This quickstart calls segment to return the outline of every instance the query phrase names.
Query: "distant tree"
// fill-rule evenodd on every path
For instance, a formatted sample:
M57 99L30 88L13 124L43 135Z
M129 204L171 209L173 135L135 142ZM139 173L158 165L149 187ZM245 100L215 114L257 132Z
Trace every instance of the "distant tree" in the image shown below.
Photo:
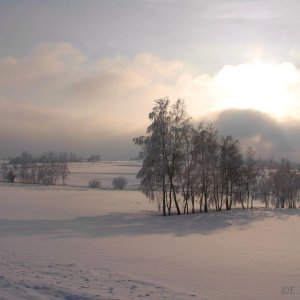
M89 181L89 187L92 188L101 188L101 183L100 181L96 179L93 179Z
M16 174L14 170L11 169L7 172L6 177L6 178L9 183L13 183L16 177Z
M90 155L88 158L88 162L96 162L101 161L100 155L98 154L96 155L92 154L94 155Z
M62 161L60 162L59 163L59 170L63 184L64 186L65 184L65 182L70 172L68 167L68 163L66 161Z
M6 163L2 163L1 166L1 173L2 177L1 175L3 181L5 182L7 180L8 164Z
M120 189L122 190L127 186L128 182L126 178L122 176L118 177L117 177L113 179L112 185L114 189Z
M17 180L22 183L39 184L54 185L60 177L65 186L65 182L69 174L68 161L69 160L68 153L65 152L61 153L50 151L41 155L42 156L33 157L29 152L23 151L21 155L15 158L11 159L8 164L10 170L13 170L14 176L14 180ZM2 167L2 174L7 173L8 169L7 165ZM4 177L4 181L8 176Z
M280 164L278 164L276 170L272 173L273 189L273 193L276 200L275 205L278 209L279 207L284 208L287 203L289 208L296 208L296 204L298 193L300 189L300 176L297 170L292 167L290 162L287 158L282 158Z

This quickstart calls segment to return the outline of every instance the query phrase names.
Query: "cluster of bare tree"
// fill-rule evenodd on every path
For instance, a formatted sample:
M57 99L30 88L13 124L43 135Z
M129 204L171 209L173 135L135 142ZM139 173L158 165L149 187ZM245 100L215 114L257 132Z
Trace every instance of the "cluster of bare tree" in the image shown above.
M300 198L300 174L298 169L296 166L292 166L290 162L286 158L282 158L280 162L278 163L270 161L267 168L266 166L263 170L262 169L259 175L257 187L261 201L265 204L265 207L269 207L272 206L277 208L281 207L282 208L287 207L292 208L296 208L296 205Z
M65 181L68 176L69 172L67 161L68 156L67 156L62 153L49 152L39 157L35 158L30 154L24 151L21 155L7 163L1 163L1 177L2 181L7 182L14 182L34 184L41 184L52 185L56 184L58 180L61 180L64 186Z
M155 101L155 105L149 115L150 124L145 136L134 138L134 143L142 147L141 156L143 164L137 175L141 182L140 186L143 193L150 199L157 199L164 215L170 214L174 206L177 214L195 212L196 203L198 203L200 212L207 212L210 206L219 211L225 207L228 211L235 205L239 204L243 208L253 208L253 200L259 196L267 206L285 207L286 203L291 207L296 207L298 192L300 188L300 175L290 164L288 160L284 159L278 164L272 168L266 167L255 159L255 153L251 147L247 149L245 157L243 157L238 140L234 140L232 136L220 137L216 129L210 124L206 125L202 123L195 129L191 119L186 112L184 102L179 99L175 104L171 105L168 99L160 99Z
M89 156L87 160L89 162L97 162L101 161L101 158L99 154L93 154Z

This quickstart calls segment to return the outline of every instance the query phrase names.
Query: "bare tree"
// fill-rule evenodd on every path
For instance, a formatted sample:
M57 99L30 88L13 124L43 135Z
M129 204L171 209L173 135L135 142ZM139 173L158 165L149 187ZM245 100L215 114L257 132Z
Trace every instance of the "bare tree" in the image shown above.
M51 152L45 153L38 157L33 157L29 152L23 151L21 155L13 159L11 159L9 164L2 168L3 172L7 173L8 169L13 170L14 178L13 180L17 180L22 183L39 184L54 185L58 180L60 176L62 180L64 186L65 185L65 181L69 174L69 170L67 162L67 153L61 153ZM10 182L12 177L10 172Z
M247 209L249 208L250 204L250 195L251 197L251 208L253 208L253 200L255 196L257 188L256 187L257 179L259 171L255 158L255 152L252 147L248 147L246 154L245 165L243 169L245 188L247 203Z
M179 205L178 194L181 189L179 175L181 171L184 155L185 129L189 119L186 115L184 102L180 99L171 107L168 99L160 99L155 101L155 105L149 115L150 124L147 129L147 136L140 137L134 139L134 143L142 147L141 155L143 159L143 165L137 176L141 181L141 189L149 199L154 199L154 193L160 192L162 196L162 200L163 214L166 215L167 209L169 214L171 214L173 201L174 202L177 214L181 214Z
M127 186L128 182L126 178L122 176L118 177L117 177L113 179L112 184L114 189L120 189L122 190Z
M151 123L148 127L146 133L148 135L135 138L133 139L134 143L142 148L140 155L143 160L143 165L136 177L140 180L140 184L141 190L149 199L154 200L157 193L162 195L155 198L159 201L162 200L163 215L166 216L167 188L167 180L166 167L167 163L166 150L166 142L167 138L169 117L168 115L169 99L160 99L155 101L155 105L149 115L149 119Z
M2 163L1 166L1 176L4 183L7 179L8 165L7 163Z
M221 151L221 164L222 182L225 195L225 200L226 210L230 210L232 207L234 192L238 183L239 178L241 174L242 158L240 151L239 144L238 140L234 140L231 135L226 137L222 138Z
M193 159L194 145L193 140L195 131L189 119L187 119L183 125L182 130L182 137L181 152L182 158L180 162L179 161L180 166L176 175L177 176L176 180L179 182L181 193L184 203L184 213L189 213L189 201L191 201L192 209L192 213L195 213L195 195L194 191L195 177L195 164L193 163Z
M286 158L282 158L280 163L277 167L272 177L273 181L273 192L276 198L276 202L275 205L278 209L279 207L284 208L289 195L289 191L291 182L293 175L292 169L291 168L290 163Z
M59 170L63 184L64 186L65 184L65 182L67 178L68 177L70 172L68 167L68 163L65 161L61 161L59 164Z
M200 200L200 212L204 209L204 213L208 211L208 201L210 196L216 203L217 200L217 208L218 206L218 198L216 194L216 189L214 189L214 185L216 181L218 173L217 172L218 164L219 146L217 132L213 127L212 124L208 124L205 128L201 123L194 135L194 145L193 160L196 166L198 178L198 196Z
M98 188L101 188L101 182L99 180L95 179L91 179L89 182L89 184L88 184L90 188L96 188L94 189Z
M182 186L181 187L180 182L176 182L176 179L181 171L182 161L186 159L185 155L184 150L186 139L186 125L187 127L190 119L187 116L184 102L179 98L170 109L169 116L168 132L166 142L166 169L168 177L169 185L169 198L168 207L169 215L171 212L172 201L173 199L176 208L177 214L180 215L181 213L177 197L177 193L181 190Z
M170 214L174 205L177 213L181 215L180 204L183 209L183 213L189 213L189 207L191 203L191 211L195 214L195 202L199 201L199 210L206 212L214 204L216 211L220 211L225 206L228 211L234 205L239 204L244 208L253 208L254 199L260 194L267 208L272 202L272 198L276 199L275 207L284 207L287 202L289 207L295 207L299 198L300 182L300 176L298 172L288 161L283 159L274 170L269 165L265 170L263 164L255 159L255 152L251 147L247 148L245 159L243 159L240 148L239 141L230 136L219 138L217 131L212 124L205 125L201 123L196 130L193 126L191 120L186 113L185 106L183 100L177 100L171 107L168 99L160 99L155 101L155 105L149 115L150 124L147 129L146 135L134 139L135 144L142 147L141 156L143 164L136 177L141 181L140 187L143 193L151 200L157 199L159 208L162 207L163 215Z

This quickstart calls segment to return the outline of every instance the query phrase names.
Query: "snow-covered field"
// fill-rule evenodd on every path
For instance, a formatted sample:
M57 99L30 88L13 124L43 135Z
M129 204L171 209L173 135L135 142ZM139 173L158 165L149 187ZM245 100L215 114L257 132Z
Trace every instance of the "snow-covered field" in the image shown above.
M102 161L101 162L87 163L89 162L84 163L80 162L76 163L69 163L70 174L67 183L68 185L77 186L87 187L90 180L95 179L101 181L102 187L105 188L112 188L112 180L116 177L120 176L124 176L128 181L128 189L136 189L138 182L136 178L136 174L141 166L141 162L131 161L116 161L112 162Z
M160 216L154 203L149 203L142 194L136 191L93 190L86 188L84 184L74 187L71 174L69 186L64 187L58 186L52 187L0 184L0 299L183 299L231 300L248 299L300 299L300 210L268 210L259 208L247 212L239 209L227 212L165 217ZM107 171L97 175L114 176L107 173L134 173L134 171L123 172L128 166L120 172L117 166L107 166ZM81 177L78 173L77 182L84 182L89 172Z

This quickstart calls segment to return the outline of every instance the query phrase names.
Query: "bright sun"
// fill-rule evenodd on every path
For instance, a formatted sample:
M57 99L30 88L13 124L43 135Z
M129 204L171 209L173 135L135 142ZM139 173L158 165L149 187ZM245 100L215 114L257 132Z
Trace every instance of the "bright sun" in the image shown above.
M216 92L218 101L215 109L222 110L222 109L235 108L244 109L248 108L263 111L280 117L293 114L293 109L298 103L295 89L300 80L300 76L298 71L293 64L287 63L276 64L272 63L255 62L250 64L244 64L236 66L226 66L215 76L213 84Z

